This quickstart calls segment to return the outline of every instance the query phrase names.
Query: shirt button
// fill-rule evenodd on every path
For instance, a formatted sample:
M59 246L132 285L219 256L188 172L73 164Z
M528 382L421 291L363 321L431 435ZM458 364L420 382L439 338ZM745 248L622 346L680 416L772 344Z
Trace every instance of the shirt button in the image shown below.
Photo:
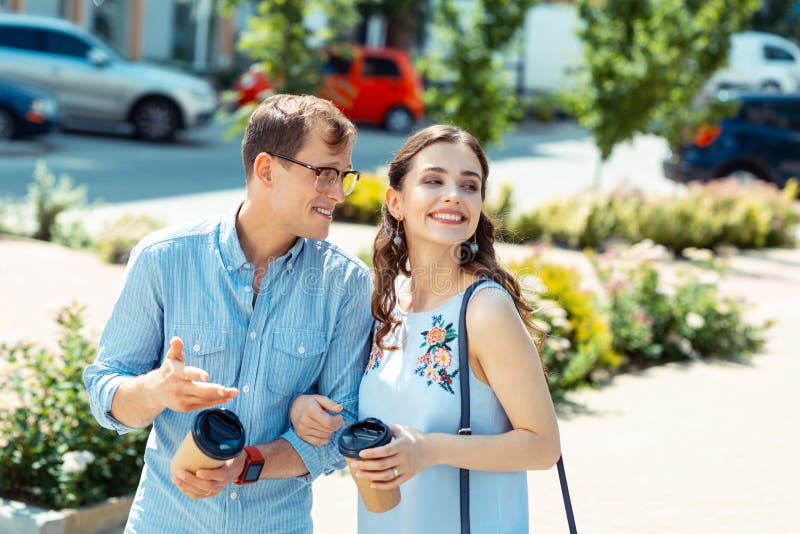
M245 287L245 293L250 293L252 290L253 289L249 286Z
M202 349L201 348L200 344L196 344L193 346L193 350L196 352L198 352Z
M231 272L233 271L233 267L229 265L229 266L226 267L227 271Z
M305 352L305 348L303 346L299 346L301 347L298 347L298 353L300 354L304 354Z
M255 331L251 331L249 334L250 339L255 339L257 335Z
M230 498L233 500L237 499L238 495L236 492L231 492L230 494Z
M246 269L252 269L253 267L254 266L250 263L246 263L245 266Z
M249 393L250 389L248 385L245 385L242 389L243 392L245 393Z

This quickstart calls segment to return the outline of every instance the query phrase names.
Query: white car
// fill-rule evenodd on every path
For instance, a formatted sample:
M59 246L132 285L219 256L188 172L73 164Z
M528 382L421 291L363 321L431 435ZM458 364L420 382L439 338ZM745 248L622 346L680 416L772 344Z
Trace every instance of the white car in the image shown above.
M61 19L15 14L0 14L0 75L39 86L51 91L57 97L63 126L78 121L130 123L140 137L155 141L169 140L181 129L198 126L209 122L218 105L217 93L211 85L198 77L160 67L125 60L83 29Z
M792 42L780 36L761 32L746 32L732 35L727 66L715 73L705 88L709 91L732 89L751 91L765 91L789 93L800 91L800 48Z

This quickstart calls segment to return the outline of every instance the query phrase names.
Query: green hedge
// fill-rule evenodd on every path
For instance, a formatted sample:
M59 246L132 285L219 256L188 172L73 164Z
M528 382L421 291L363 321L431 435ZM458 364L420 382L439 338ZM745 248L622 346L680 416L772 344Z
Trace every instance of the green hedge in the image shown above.
M344 203L336 207L333 218L338 221L368 224L376 224L380 221L381 209L385 200L385 193L388 186L388 181L385 177L368 173L363 173L354 191L346 198Z
M615 373L669 362L709 357L742 358L759 351L763 346L765 332L772 323L752 324L744 319L745 302L721 294L717 287L718 274L707 270L700 274L686 274L675 282L665 283L654 262L639 257L636 261L617 262L600 258L595 262L604 290L599 295L584 287L580 275L574 268L532 260L511 265L512 270L521 282L528 300L534 308L537 323L549 333L541 356L548 370L551 391L557 397L575 387L605 381Z
M0 347L0 362L9 362L12 371L0 375L0 391L12 398L0 407L0 496L50 508L78 507L102 501L110 497L132 494L136 489L143 465L143 455L148 433L142 429L123 435L100 427L92 416L82 376L85 366L95 358L96 348L83 334L82 308L74 305L61 311L58 318L62 333L56 352L26 343Z
M564 199L551 201L511 221L508 236L518 242L543 239L575 247L601 247L609 238L620 238L634 243L649 239L678 253L686 248L714 248L725 245L748 249L770 247L793 246L800 215L795 199L798 190L797 181L790 181L782 192L771 185L758 182L743 184L731 178L690 186L683 195L667 197L648 197L637 191L618 191L611 193L592 191Z

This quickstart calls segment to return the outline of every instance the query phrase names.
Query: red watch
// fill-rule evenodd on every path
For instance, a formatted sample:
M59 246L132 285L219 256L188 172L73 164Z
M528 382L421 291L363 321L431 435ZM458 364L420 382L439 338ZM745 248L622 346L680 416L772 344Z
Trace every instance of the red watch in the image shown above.
M258 448L254 446L245 446L244 450L247 456L245 460L244 468L235 482L238 485L242 485L251 484L259 480L259 478L265 463L265 459Z

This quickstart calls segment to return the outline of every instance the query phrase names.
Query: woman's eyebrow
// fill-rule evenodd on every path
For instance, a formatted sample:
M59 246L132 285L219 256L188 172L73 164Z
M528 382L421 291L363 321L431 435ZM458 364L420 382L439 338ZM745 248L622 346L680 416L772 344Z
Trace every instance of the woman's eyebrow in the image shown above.
M427 166L422 169L422 172L426 172L430 171L446 174L449 172L445 168L437 166ZM470 170L462 170L461 173L462 176L469 176L478 178L479 180L481 179L480 174Z

